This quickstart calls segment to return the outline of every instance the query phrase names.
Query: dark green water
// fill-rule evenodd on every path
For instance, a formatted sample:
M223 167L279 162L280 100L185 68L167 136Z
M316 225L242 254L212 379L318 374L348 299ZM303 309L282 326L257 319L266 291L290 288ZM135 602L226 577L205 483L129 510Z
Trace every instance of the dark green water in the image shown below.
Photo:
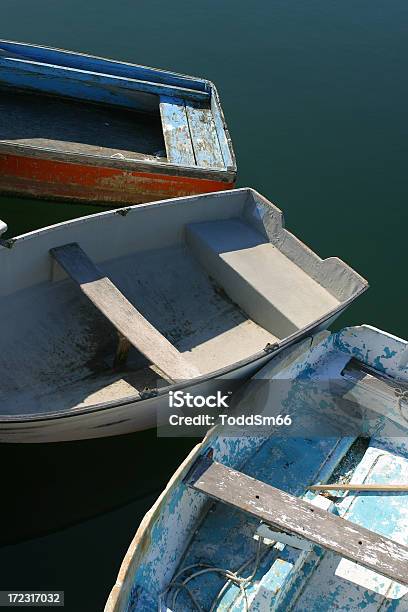
M368 323L408 338L406 277L408 213L407 182L408 151L407 109L408 6L404 0L309 0L260 0L255 3L227 0L197 2L144 0L58 0L1 0L0 37L68 48L208 77L218 85L239 163L239 185L255 187L285 211L287 227L323 257L337 254L369 280L372 288L339 321L338 325ZM192 442L155 440L155 432L121 439L52 446L0 448L3 485L1 542L16 540L94 515L98 517L45 536L0 548L0 589L66 589L66 610L78 612L100 611L116 575L118 565L140 520ZM88 212L94 209L1 198L0 217L7 221L12 235Z

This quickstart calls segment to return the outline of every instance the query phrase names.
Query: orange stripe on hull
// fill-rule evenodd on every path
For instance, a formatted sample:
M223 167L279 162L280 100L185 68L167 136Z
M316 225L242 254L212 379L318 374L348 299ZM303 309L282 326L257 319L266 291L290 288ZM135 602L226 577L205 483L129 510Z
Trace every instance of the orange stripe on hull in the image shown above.
M114 202L121 203L138 203L202 193L234 188L234 183L181 176L142 172L133 172L98 166L82 165L36 158L2 154L0 158L0 191L33 197L104 203Z

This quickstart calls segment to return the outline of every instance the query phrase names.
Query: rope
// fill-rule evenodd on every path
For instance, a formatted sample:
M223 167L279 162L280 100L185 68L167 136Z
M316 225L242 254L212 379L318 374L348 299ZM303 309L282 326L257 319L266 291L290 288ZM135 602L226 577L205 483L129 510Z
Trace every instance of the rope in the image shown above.
M246 588L253 580L258 570L261 559L269 552L271 545L268 545L261 555L261 543L263 542L263 538L259 537L256 555L242 565L235 573L236 574L242 572L255 558L255 564L251 575L244 579L239 592L240 595L244 594L245 604L245 612L249 612L249 604L247 596ZM222 588L214 600L209 612L214 612L215 609L222 596L229 586L232 581L228 580ZM235 605L238 595L237 594L229 606L227 612Z
M180 583L172 581L171 585L173 586L177 586L178 587L178 591L182 588L186 590L191 599L195 606L198 611L199 612L203 612L203 611L197 600L192 592L187 586L182 583ZM162 598L163 594L167 591L164 592L159 595L158 607L158 611L161 612L162 608Z
M183 581L182 584L184 586L189 582L202 574L212 572L219 573L231 580L241 589L241 582L244 580L235 575L236 574L222 568L216 568L210 567L196 572ZM173 611L175 608L176 600L180 591L179 587L175 593L173 597L172 607Z
M198 563L187 566L178 572L166 588L159 596L159 612L161 609L162 603L162 599L168 591L175 587L176 589L173 595L172 604L172 609L175 610L176 601L179 594L182 589L186 590L196 609L200 612L204 612L194 595L187 585L192 580L203 574L212 572L219 573L228 579L216 597L211 607L209 612L213 612L222 595L232 582L239 588L239 592L231 604L228 609L235 603L238 595L244 598L245 612L249 612L249 604L246 589L254 578L258 570L261 559L265 556L272 545L268 545L261 555L261 546L263 539L259 537L256 553L234 572L223 568L215 567L202 563ZM238 574L254 561L255 563L251 575L246 578L240 577ZM179 581L180 576L187 571L198 567L202 568L189 576L183 580Z
M177 578L190 569L198 566L201 567L211 567L207 564L198 563L200 564L193 564L188 566L184 568L175 575L173 579L162 593L159 594L158 607L159 612L161 611L162 598L173 586L177 586L184 589L184 584L177 582ZM195 598L188 587L185 587L190 596L199 612L202 612L202 610Z

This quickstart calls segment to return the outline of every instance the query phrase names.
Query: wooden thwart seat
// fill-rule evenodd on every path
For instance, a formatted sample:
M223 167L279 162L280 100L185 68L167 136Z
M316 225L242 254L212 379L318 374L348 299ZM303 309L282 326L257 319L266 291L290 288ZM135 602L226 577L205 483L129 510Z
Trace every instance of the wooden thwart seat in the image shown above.
M174 164L188 166L195 166L195 160L184 100L161 95L160 100L160 112L162 121L163 131L167 155L169 161Z
M394 541L319 508L310 503L212 460L204 455L195 464L186 478L186 484L196 490L251 515L272 526L296 535L400 583L408 586L408 548Z
M89 258L77 243L73 243L51 249L51 254L66 272L80 287L83 292L89 299L114 326L121 336L125 338L153 364L155 365L165 379L171 382L191 379L200 376L199 371L192 365L186 361L175 347L155 328L146 319L126 298L111 281Z
M174 164L188 166L196 166L202 168L214 168L221 169L225 167L222 153L212 113L208 103L204 102L196 103L196 101L162 95L160 95L160 112L162 121L163 131L168 161Z
M211 109L206 107L204 102L196 104L196 102L188 100L185 105L197 166L205 168L224 168L224 162L212 114Z

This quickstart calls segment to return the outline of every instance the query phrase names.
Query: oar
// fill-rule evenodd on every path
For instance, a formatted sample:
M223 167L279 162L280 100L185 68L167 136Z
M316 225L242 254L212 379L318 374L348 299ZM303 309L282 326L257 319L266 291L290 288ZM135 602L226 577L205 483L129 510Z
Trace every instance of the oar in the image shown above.
M367 491L390 492L390 491L397 492L408 492L408 484L376 484L372 483L368 484L338 484L334 483L332 484L312 485L306 488L311 490L318 491L343 490L344 491Z

